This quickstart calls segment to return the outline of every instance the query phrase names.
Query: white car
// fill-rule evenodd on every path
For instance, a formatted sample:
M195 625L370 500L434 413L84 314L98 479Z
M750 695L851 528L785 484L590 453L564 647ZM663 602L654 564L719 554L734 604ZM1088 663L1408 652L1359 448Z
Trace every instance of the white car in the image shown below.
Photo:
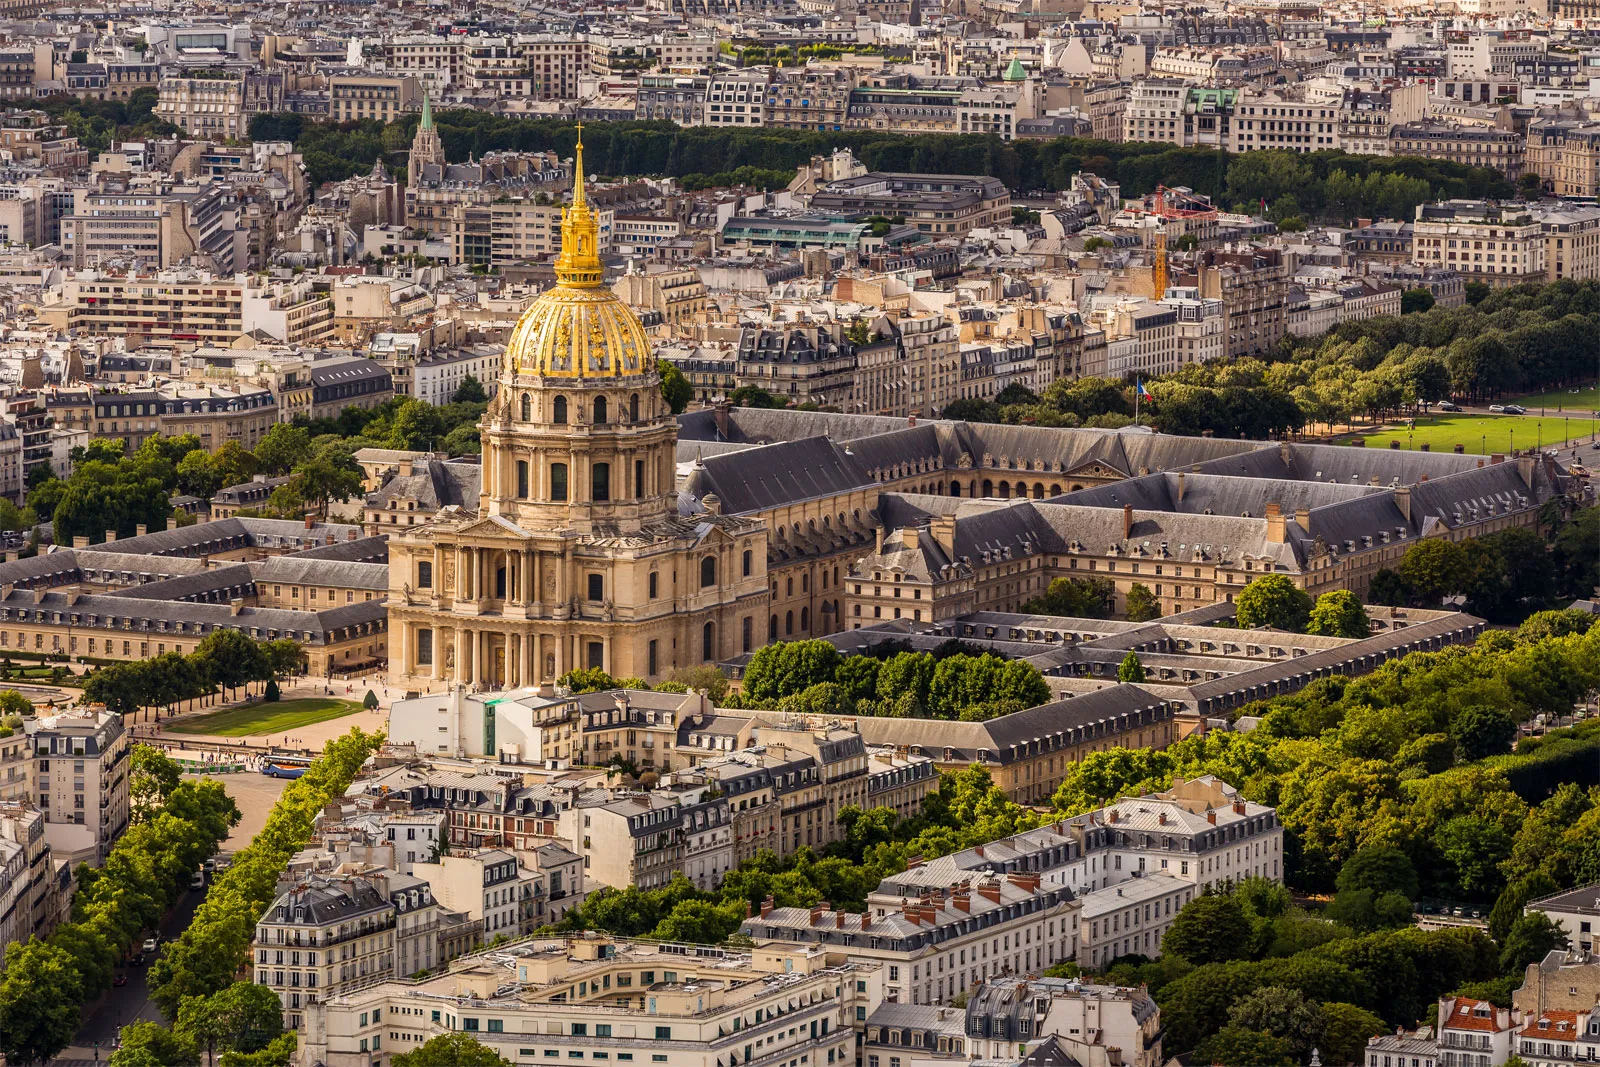
M142 951L147 954L151 954L157 951L159 943L159 938L152 937L145 940L142 945Z
M1490 405L1488 409L1490 413L1505 413L1506 409L1503 405Z

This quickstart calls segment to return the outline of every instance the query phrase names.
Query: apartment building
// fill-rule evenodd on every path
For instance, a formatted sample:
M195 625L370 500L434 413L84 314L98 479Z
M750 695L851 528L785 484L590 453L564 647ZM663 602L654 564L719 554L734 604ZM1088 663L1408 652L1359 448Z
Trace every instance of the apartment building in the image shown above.
M1497 1006L1490 1002L1462 996L1441 997L1438 1005L1437 1046L1439 1067L1503 1067L1512 1053L1522 1012Z
M251 951L255 984L271 988L283 1004L286 1027L300 1027L306 1007L349 988L371 984L375 980L432 967L437 951L438 908L429 883L391 871L359 865L347 865L336 870L303 875L275 898L257 923Z
M765 125L781 128L836 131L844 128L856 77L847 69L808 64L800 67L778 68L766 90Z
M65 310L67 326L81 335L134 338L151 341L191 341L222 347L230 346L243 332L244 282L183 269L146 276L85 270L65 279L61 307Z
M1274 348L1287 329L1286 302L1287 265L1280 250L1266 247L1228 246L1200 251L1191 268L1181 273L1180 284L1197 290L1199 300L1220 300L1227 317L1225 352L1228 359L1262 355Z
M1564 205L1554 208L1540 208L1538 215L1545 242L1544 258L1547 281L1556 281L1564 279L1585 280L1600 278L1600 209L1579 204Z
M334 304L326 286L320 287L307 274L291 279L252 278L240 295L241 329L245 332L260 330L282 343L298 347L318 347L330 343L334 336Z
M1591 198L1600 195L1600 123L1571 119L1534 120L1529 124L1526 142L1526 165L1528 170L1540 176L1547 190L1559 197Z
M1136 81L1129 91L1123 115L1122 140L1132 142L1164 142L1183 144L1184 110L1188 95L1188 86L1181 80L1169 79Z
M1516 181L1524 170L1527 140L1522 133L1510 130L1432 121L1422 121L1392 126L1390 133L1391 154L1419 156L1498 170L1509 180Z
M333 418L349 407L369 410L378 407L394 395L393 381L390 372L374 360L358 356L340 356L313 362L310 369L311 399L310 418Z
M593 936L538 939L500 949L493 958L471 958L442 975L419 982L392 981L323 998L305 1009L300 1045L304 1055L329 1067L370 1067L375 1058L415 1049L432 1037L462 1031L517 1062L598 1060L677 1067L711 1067L736 1057L741 1064L804 1063L817 1067L855 1062L855 1020L865 1020L883 999L881 967L860 963L838 963L820 946L770 946L746 952L703 946L627 942Z
M810 207L817 211L851 213L863 212L905 218L906 223L927 234L963 236L974 228L1004 225L1010 221L1010 191L996 178L945 175L872 173L827 183L811 199Z
M1076 957L1079 906L1068 889L1044 887L1036 874L1019 871L1003 875L982 873L965 876L936 888L919 883L910 891L888 878L868 897L866 913L838 912L824 903L808 908L776 908L770 899L739 928L741 933L755 940L758 949L806 943L844 955L853 962L874 963L884 968L884 1000L889 1003L946 1004L982 983L1039 971Z
M1413 262L1420 266L1456 270L1467 282L1481 282L1497 288L1545 279L1547 272L1547 240L1542 226L1529 205L1453 200L1445 202L1419 205L1413 231Z
M1340 149L1340 109L1336 101L1298 99L1285 94L1272 92L1260 93L1246 91L1241 94L1233 123L1233 139L1229 147L1234 151L1278 149L1305 153Z
M694 321L706 310L708 293L697 268L674 268L626 273L612 287L624 301L639 312L652 311L659 313L661 321L669 325L685 324ZM619 216L616 220L620 247L628 221ZM654 219L648 225L656 225Z
M214 451L231 440L248 449L253 448L278 421L277 402L269 389L245 386L234 389L190 386L180 383L170 383L157 388L116 393L97 393L94 397L95 436L120 437L128 442L130 451L136 451L151 435L173 436L194 433L208 451Z
M103 181L95 186L73 190L73 210L59 220L61 241L69 265L79 270L113 259L139 258L152 267L165 270L186 263L209 265L217 275L230 275L234 267L234 236L228 224L230 191L220 183L192 187L153 181L134 183Z
M705 108L710 79L705 74L655 73L639 74L634 116L641 120L660 120L671 121L683 126L705 125Z
M412 873L428 885L438 903L462 914L479 923L484 941L518 938L549 922L544 913L544 903L547 893L543 878L536 872L521 866L516 855L504 849L474 849L464 853L452 852L429 862L416 862ZM401 975L415 973L412 969L397 971Z
M705 121L707 125L761 126L766 124L764 120L769 75L765 69L749 69L715 73L711 77L707 89Z
M222 140L235 140L243 138L247 131L248 116L244 112L243 78L237 74L230 73L219 76L193 77L164 77L159 81L158 100L153 110L156 116L181 128L192 137Z
M1133 954L1155 957L1160 955L1162 938L1181 909L1198 892L1193 882L1160 872L1153 872L1144 876L1083 894L1080 899L1078 963L1098 972L1116 958Z
M104 711L86 711L34 717L24 720L24 733L35 758L32 798L45 818L45 836L58 858L70 864L84 862L100 866L115 843L127 827L130 813L128 768L129 740L119 715Z
M337 122L372 119L386 124L397 121L405 115L422 110L422 86L417 78L409 76L338 74L328 78L329 117Z
M45 812L33 806L31 799L0 800L0 883L0 901L5 902L0 912L0 929L6 934L5 947L13 943L27 943L31 936L48 937L68 915L69 900L54 860L54 851L47 837ZM5 962L4 947L0 947L0 966Z
M1028 1048L1031 1061L1058 1062L1055 1057L1066 1057L1086 1067L1160 1067L1164 1062L1160 1010L1146 989L1086 984L1076 980L1036 979L1024 982L989 984L973 993L959 1019L962 1037L951 1040L953 1054L963 1050L954 1046L959 1040L974 1059L1007 1059L1019 1048ZM894 1007L887 1006L868 1020L868 1043L873 1041L873 1024ZM920 1044L931 1049L935 1044L925 1041Z

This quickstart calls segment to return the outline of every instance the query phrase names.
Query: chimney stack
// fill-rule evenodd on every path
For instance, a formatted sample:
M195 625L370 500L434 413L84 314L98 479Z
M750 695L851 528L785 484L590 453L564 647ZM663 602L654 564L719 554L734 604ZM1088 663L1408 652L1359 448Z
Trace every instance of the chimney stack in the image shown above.
M1301 508L1295 511L1295 520L1302 531L1308 534L1310 533L1309 513L1309 509Z
M136 525L136 535L141 537L147 535L147 525L142 523Z
M168 517L166 529L169 531L179 529L177 517Z
M1134 521L1133 516L1133 504L1123 504L1123 536L1125 540L1131 537L1132 530Z
M769 896L763 899L760 908L760 917L766 918L773 909L774 905L774 898Z
M1393 497L1396 507L1408 523L1411 519L1411 504L1410 497L1411 491L1409 486L1400 486L1395 488Z
M304 517L304 528L307 530L312 530L314 523L314 519L313 515L308 513Z
M1185 476L1183 472L1177 473L1176 494L1177 502L1181 504L1185 493Z
M117 538L117 531L113 529L108 529L105 533L105 542L108 543L114 542Z
M399 461L399 477L410 477L413 473L413 460L409 458Z
M950 560L955 560L954 542L955 526L955 518L952 514L934 517L930 524L930 533Z
M1285 533L1284 520L1281 507L1278 503L1267 503L1266 508L1266 538L1268 542L1280 544L1285 542Z

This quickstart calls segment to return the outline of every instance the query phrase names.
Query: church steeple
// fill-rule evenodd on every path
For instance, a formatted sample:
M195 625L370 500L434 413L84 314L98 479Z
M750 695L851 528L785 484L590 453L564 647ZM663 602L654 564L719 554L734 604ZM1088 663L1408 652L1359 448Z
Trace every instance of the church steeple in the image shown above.
M425 89L423 96L422 116L413 141L408 161L408 186L414 188L420 184L422 169L429 164L442 165L446 162L441 140L434 124L430 98Z

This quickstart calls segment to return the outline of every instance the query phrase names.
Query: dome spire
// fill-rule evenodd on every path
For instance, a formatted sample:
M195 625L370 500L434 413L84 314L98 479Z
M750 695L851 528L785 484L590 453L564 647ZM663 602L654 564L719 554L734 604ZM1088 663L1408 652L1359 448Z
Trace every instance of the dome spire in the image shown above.
M563 248L554 265L559 286L566 288L587 288L600 285L603 279L603 271L598 252L598 219L587 203L584 181L582 123L577 123L578 138L575 149L574 180L572 203L563 212L561 230Z

